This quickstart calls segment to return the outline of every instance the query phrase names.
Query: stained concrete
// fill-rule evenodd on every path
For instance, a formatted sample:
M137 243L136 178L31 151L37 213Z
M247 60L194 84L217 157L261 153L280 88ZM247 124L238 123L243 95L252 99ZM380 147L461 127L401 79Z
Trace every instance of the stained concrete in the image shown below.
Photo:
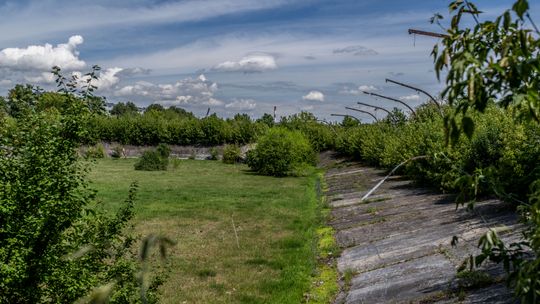
M500 265L488 264L485 270L493 276L493 284L488 286L468 288L460 292L456 270L469 255L478 253L477 243L479 238L490 229L499 229L503 241L519 241L521 227L513 210L505 203L492 199L478 203L472 212L463 207L457 208L452 196L439 193L431 189L417 187L410 181L398 176L390 178L366 201L360 201L366 192L385 176L383 171L356 163L327 158L324 163L327 167L326 180L328 202L332 208L329 224L335 228L337 241L343 250L337 261L338 270L343 274L353 274L352 280L343 283L343 289L335 303L514 303L511 293L503 283L504 273ZM457 246L451 246L452 236L457 236L460 240Z

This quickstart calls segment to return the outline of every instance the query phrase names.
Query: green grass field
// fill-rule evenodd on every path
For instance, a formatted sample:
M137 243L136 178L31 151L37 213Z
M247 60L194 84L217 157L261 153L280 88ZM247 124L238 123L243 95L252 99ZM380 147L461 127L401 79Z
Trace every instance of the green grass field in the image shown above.
M316 193L317 174L306 177L273 178L251 174L245 165L228 165L215 161L199 161L191 160L179 161L166 172L154 172L134 171L134 159L104 159L92 164L90 173L91 187L98 191L98 198L106 210L113 210L119 207L126 197L131 182L138 181L139 187L136 203L136 232L141 235L159 233L178 241L177 245L170 251L167 281L160 288L160 298L163 303L301 303L304 293L309 289L316 262L314 230L318 222L318 199ZM233 225L233 219L238 235L238 248Z

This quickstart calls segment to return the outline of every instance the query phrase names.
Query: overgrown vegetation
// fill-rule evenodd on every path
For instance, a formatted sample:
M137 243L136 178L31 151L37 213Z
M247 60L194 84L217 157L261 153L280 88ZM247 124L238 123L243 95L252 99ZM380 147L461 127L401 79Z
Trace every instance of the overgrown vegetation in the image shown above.
M513 203L521 214L527 228L522 241L510 244L504 244L493 229L478 241L482 252L467 264L473 269L487 260L502 263L509 274L508 281L522 303L537 303L540 298L540 263L538 257L540 253L540 166L540 130L538 114L540 85L539 33L528 12L528 1L517 0L511 9L493 21L477 22L473 28L463 25L467 16L475 17L481 12L469 1L452 1L450 5L451 24L442 43L434 48L435 68L437 73L446 72L446 88L441 94L449 102L443 109L444 115L440 116L434 106L426 105L417 110L417 116L397 125L388 119L381 123L360 126L342 134L337 145L340 151L374 165L391 168L408 159L417 156L425 156L406 165L402 172L414 178L419 182L426 183L446 191L459 193L458 202L472 208L477 198L493 195ZM432 20L437 23L442 16L438 14Z
M136 278L139 267L128 253L134 239L122 232L133 216L134 189L115 217L95 211L94 192L89 189L75 151L81 145L88 145L85 158L102 158L106 156L102 141L118 143L111 156L118 159L125 154L120 145L160 145L154 150L146 151L136 164L131 160L119 160L116 165L133 165L138 170L167 170L170 151L167 144L212 146L224 144L223 163L237 163L240 159L240 145L257 143L255 148L246 154L246 162L252 170L263 175L282 176L306 174L311 182L311 172L304 169L316 163L316 152L332 149L372 165L390 169L406 160L420 156L402 167L401 173L446 192L458 193L457 202L472 209L477 198L495 196L513 203L527 227L522 243L504 244L493 230L480 239L481 254L470 260L471 269L487 260L502 262L509 275L509 282L523 303L540 302L540 116L539 112L540 88L540 34L528 12L528 1L517 0L511 9L492 21L477 22L471 29L463 20L469 16L476 17L481 13L471 2L459 0L450 2L451 22L443 40L433 50L436 73L445 76L446 87L441 97L449 102L440 109L432 105L421 105L411 119L395 108L381 123L361 124L347 117L341 124L321 124L312 113L304 112L286 117L277 122L268 113L256 121L244 113L225 120L214 114L203 118L176 107L166 109L156 103L142 110L132 103L119 103L107 114L104 99L92 95L97 67L81 79L65 79L56 68L59 92L47 92L30 85L16 85L5 98L0 98L0 171L9 173L0 175L0 301L8 303L72 302L99 286L113 286L111 298L113 302L138 301L141 288ZM287 206L295 201L293 193L289 198L277 201L268 228L289 211L294 232L279 239L275 245L284 250L284 259L274 261L262 251L244 263L269 268L262 271L269 276L279 273L281 280L268 282L233 298L244 302L298 300L309 284L307 273L313 269L307 239L312 240L313 226L313 204ZM207 217L215 220L225 216L215 210L224 207L217 203L223 194L213 188L223 184L227 177L216 174L222 178L206 188L199 184L213 200L202 205ZM223 296L232 287L219 280L219 272L207 265L196 272L197 279L208 281L216 296ZM243 189L238 201L253 200L254 210L268 212L260 206L279 192L258 189ZM319 250L322 255L331 255L335 250L329 229L319 231ZM196 216L196 206L180 204L181 208L166 206L175 210L174 215ZM289 179L272 179L262 176L249 176L249 180L272 185ZM174 171L159 174L172 174L187 163L174 160ZM213 162L223 171L240 169ZM117 192L104 199L117 202L121 200ZM322 277L331 279L333 274L324 269L320 272ZM285 261L292 261L300 269L289 269ZM244 207L235 205L230 211L242 213ZM289 296L283 291L288 291L292 283L295 291ZM217 149L212 149L211 158L217 159ZM442 16L438 14L432 20L438 23ZM194 265L181 265L184 271ZM331 288L322 291L322 299ZM176 193L183 198L188 194ZM376 208L367 211L377 213Z
M275 127L269 130L270 131L258 140L256 148L248 152L247 157L247 163L250 168L259 173L264 175L283 176L294 173L295 170L300 170L303 166L310 165L314 165L316 161L316 157L312 147L304 135L299 131L293 131L280 127Z
M227 164L233 164L241 161L241 151L239 146L235 145L226 145L223 149L223 154L222 161Z
M132 217L136 186L131 186L128 198L112 216L93 210L94 195L84 178L84 168L78 160L76 151L86 131L83 123L91 112L87 102L92 96L91 80L95 78L95 68L80 92L74 84L75 79L68 81L56 71L60 95L65 103L64 112L52 111L37 111L28 105L35 103L30 98L25 100L17 99L20 103L16 108L12 102L8 108L18 118L15 122L3 117L2 123L8 123L9 127L0 129L0 171L4 173L0 175L0 259L2 263L0 270L0 303L72 303L99 286L109 286L104 296L114 303L137 302L144 298L150 302L153 298L146 288L142 288L137 278L140 270L129 250L134 239L123 232Z
M167 264L168 274L163 284L158 290L160 303L283 303L300 304L314 277L315 257L315 232L318 214L316 186L317 177L313 174L305 177L291 177L277 178L246 173L248 167L242 163L234 166L214 161L178 160L178 170L158 171L134 171L133 166L137 159L101 159L96 161L89 178L97 191L97 198L104 202L99 206L112 214L122 206L118 199L129 189L130 181L134 179L139 180L133 230L139 234L160 233L168 236L179 243L169 251ZM238 242L233 225L236 229Z
M144 151L142 155L134 166L135 170L152 171L162 171L167 170L169 162L170 148L164 144L160 144L155 150L153 149Z

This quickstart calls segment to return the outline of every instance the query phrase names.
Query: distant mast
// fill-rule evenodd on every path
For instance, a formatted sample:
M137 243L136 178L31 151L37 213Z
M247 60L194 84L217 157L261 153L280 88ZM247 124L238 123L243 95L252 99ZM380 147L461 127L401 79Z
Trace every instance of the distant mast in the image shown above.
M273 114L274 122L276 122L276 116L277 106L274 106L274 110Z

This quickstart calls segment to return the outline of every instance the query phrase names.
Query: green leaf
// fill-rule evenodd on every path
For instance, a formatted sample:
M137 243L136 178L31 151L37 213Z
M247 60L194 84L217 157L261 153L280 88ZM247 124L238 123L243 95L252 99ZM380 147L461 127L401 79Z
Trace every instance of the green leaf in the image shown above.
M520 19L523 19L523 17L528 10L529 9L529 5L527 0L519 0L513 5L512 10L516 12Z

